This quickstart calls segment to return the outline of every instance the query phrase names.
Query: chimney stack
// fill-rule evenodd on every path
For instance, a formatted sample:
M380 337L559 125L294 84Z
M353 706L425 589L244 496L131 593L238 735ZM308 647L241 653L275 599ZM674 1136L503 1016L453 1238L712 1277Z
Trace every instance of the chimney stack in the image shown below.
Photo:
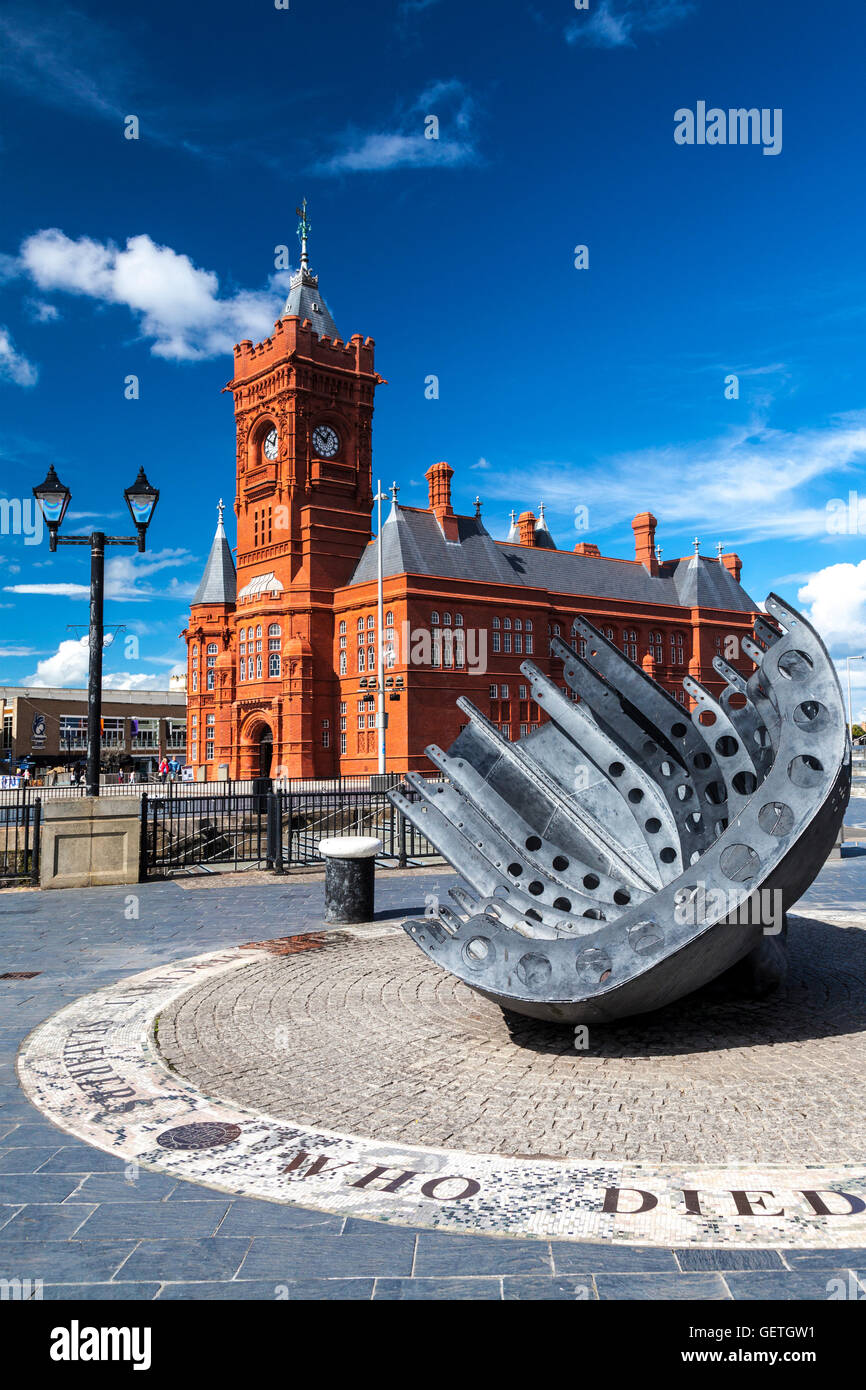
M655 550L655 531L658 523L653 514L647 511L636 516L631 524L635 538L635 560L644 565L651 575L656 576L659 571L658 561Z
M520 544L535 547L535 528L537 519L530 509L521 513L518 519L518 526L520 537Z
M742 564L741 559L737 553L728 553L720 555L720 560L722 564L731 574L739 584Z
M459 541L459 532L458 523L451 504L451 479L454 472L446 461L440 461L431 466L425 475L428 482L428 506L435 516L447 541Z

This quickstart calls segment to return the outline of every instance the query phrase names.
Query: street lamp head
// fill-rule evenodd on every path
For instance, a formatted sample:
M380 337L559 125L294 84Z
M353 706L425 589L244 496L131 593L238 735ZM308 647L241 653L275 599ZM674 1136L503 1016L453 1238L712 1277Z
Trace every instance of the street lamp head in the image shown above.
M159 498L159 490L152 487L147 479L142 466L135 481L124 493L133 521L137 529L139 551L145 551L145 534Z
M57 532L64 518L71 496L70 490L60 481L52 463L43 483L33 488L34 495L39 504L45 521L49 530L49 544L52 551L56 550L56 542Z

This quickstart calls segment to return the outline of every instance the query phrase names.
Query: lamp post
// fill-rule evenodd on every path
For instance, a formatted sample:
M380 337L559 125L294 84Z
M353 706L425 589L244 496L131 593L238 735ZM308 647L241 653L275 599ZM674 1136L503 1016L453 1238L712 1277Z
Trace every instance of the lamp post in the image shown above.
M145 550L146 532L159 497L159 491L150 485L142 467L133 485L123 491L137 534L133 537L107 536L100 531L81 537L58 537L58 531L68 508L71 492L60 481L52 464L43 483L32 489L49 531L49 550L54 553L58 545L89 545L91 552L91 572L89 618L89 658L86 779L87 796L99 796L100 782L104 581L104 553L106 545L135 545L140 553Z
M852 694L850 664L851 661L860 661L864 660L864 655L856 655L854 656L846 656L847 683L848 693L849 728L853 740L853 713Z
M378 481L376 494L378 539L377 546L377 620L378 632L377 655L377 749L378 753L377 768L379 775L384 774L386 767L385 743L386 726L384 675L384 625L383 602L383 547L382 524L382 502L388 500L388 496L382 489L381 480Z

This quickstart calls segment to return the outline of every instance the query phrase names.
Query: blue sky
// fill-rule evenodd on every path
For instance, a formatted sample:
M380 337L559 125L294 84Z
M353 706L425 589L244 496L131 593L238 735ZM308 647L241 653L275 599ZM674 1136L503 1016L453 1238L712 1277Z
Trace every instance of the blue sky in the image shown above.
M665 558L690 552L694 535L711 556L719 541L743 555L745 586L759 599L772 587L813 614L837 657L866 651L866 566L856 522L828 521L828 503L861 492L866 505L864 190L864 25L862 3L753 0L593 0L526 4L456 0L291 0L287 11L268 4L48 7L10 4L0 14L2 233L0 237L0 498L27 497L51 460L74 492L68 528L130 529L121 494L142 464L162 492L145 557L116 549L110 561L106 619L139 640L106 653L107 684L163 686L184 651L177 638L213 532L217 496L233 496L234 446L229 380L233 341L266 334L286 293L273 249L286 243L297 263L296 203L310 200L312 263L341 334L372 334L382 375L374 426L374 473L400 482L402 502L426 504L425 470L440 457L451 462L458 508L480 493L489 530L504 536L510 511L544 503L558 545L593 539L607 553L632 556L631 516L652 508ZM82 683L87 661L67 625L86 622L86 550L57 551L0 534L0 682ZM706 107L782 110L782 146L676 144L675 111ZM574 507L589 508L589 532L575 532ZM139 377L140 399L124 399L124 378ZM738 375L739 399L725 399L725 377ZM589 269L575 269L575 246L588 246ZM123 138L127 116L138 116L139 139ZM425 139L427 117L438 117L439 140ZM428 376L439 377L439 399L424 396Z

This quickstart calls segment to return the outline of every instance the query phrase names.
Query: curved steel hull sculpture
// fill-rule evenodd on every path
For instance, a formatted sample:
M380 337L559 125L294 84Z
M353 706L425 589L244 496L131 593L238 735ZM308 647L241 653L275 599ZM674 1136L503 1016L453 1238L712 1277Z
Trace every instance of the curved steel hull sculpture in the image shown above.
M756 668L748 680L716 657L726 688L718 701L690 677L682 682L695 704L691 714L584 620L574 624L586 656L556 638L551 645L577 704L530 661L520 667L549 722L512 744L465 698L457 703L470 719L447 754L433 745L426 752L448 781L436 783L410 773L410 792L393 791L390 799L430 840L469 886L451 891L457 910L441 903L403 928L431 959L504 1008L534 1017L567 1022L603 1021L656 1009L708 983L755 951L812 881L835 842L849 796L851 748L842 697L834 667L818 635L796 611L771 594L765 608L777 626L761 618L741 646Z

